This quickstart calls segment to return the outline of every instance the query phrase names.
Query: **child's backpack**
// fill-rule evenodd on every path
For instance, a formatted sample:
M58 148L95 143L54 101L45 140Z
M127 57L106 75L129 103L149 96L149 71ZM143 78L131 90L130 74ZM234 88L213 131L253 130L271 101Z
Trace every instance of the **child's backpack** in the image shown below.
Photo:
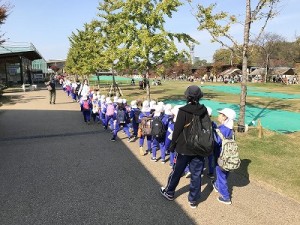
M114 111L115 109L113 105L114 104L108 104L106 111L106 115L109 116L113 116L114 115Z
M135 109L137 110L134 110L134 115L133 119L135 123L139 123L139 116L141 112L139 109Z
M97 102L93 102L93 107L92 112L95 114L99 112L99 106Z
M78 83L75 89L75 92L77 95L81 86L80 82L79 85Z
M125 110L118 110L117 113L117 120L119 124L125 124L126 122L126 114Z
M152 118L150 117L145 117L141 118L141 123L139 125L141 130L141 134L142 136L146 136L151 135L151 122Z
M163 138L165 136L166 132L165 126L162 121L161 117L154 117L151 125L151 135L155 138Z
M83 103L83 107L82 105L83 109L83 110L87 111L90 110L90 102L88 100L84 100Z
M214 148L214 142L212 124L211 120L208 114L205 114L202 118L198 115L193 115L193 117L192 121L188 124L184 126L183 134L186 142L186 147L196 154L205 157L209 156L212 152Z
M218 159L218 164L223 170L228 171L234 170L239 168L241 161L239 157L238 145L234 139L235 138L230 139L226 139L219 129L216 129L217 134L218 134L222 141L222 150Z

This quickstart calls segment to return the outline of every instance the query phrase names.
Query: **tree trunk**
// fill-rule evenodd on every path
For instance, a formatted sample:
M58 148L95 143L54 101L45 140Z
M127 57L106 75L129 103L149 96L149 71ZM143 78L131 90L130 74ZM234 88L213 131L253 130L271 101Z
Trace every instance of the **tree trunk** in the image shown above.
M266 61L266 67L265 72L264 83L267 83L268 74L269 70L269 54L267 54Z
M248 73L247 69L248 63L248 53L249 39L251 20L251 0L246 0L246 15L244 29L244 36L243 51L242 72L243 73L242 78L241 84L240 105L240 112L238 124L238 132L244 132L245 130L245 117L246 103L247 87Z
M150 103L151 98L150 97L150 88L149 73L149 67L147 67L146 74L146 83L147 81L146 85L147 99Z

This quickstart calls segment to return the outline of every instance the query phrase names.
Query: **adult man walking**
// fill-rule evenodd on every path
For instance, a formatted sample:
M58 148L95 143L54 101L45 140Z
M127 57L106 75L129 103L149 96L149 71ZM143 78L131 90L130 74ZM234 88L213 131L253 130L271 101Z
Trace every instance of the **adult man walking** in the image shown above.
M55 104L56 98L56 88L55 81L54 77L51 77L50 81L46 82L45 85L46 85L48 90L49 90L49 98L50 104Z

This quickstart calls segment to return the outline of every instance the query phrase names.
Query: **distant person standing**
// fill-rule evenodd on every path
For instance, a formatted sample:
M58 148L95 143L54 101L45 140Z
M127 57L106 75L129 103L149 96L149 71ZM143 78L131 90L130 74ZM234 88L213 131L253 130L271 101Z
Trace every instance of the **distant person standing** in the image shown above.
M51 77L50 81L46 82L45 81L45 85L46 85L49 92L49 100L50 104L55 104L56 98L56 88L55 81L54 77Z

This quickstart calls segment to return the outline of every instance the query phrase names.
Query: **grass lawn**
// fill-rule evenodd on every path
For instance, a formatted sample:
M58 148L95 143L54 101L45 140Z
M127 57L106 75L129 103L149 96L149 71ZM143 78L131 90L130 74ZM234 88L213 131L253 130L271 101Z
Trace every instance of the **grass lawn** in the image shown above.
M254 180L267 185L279 192L300 201L300 158L297 156L300 149L300 132L288 134L281 134L265 130L262 138L258 138L258 132L255 128L246 133L237 133L237 141L239 145L242 162L242 167L235 172L248 176L250 180ZM187 86L193 84L200 85L200 83L193 83L182 81L166 81L160 86L151 86L151 99L159 100L176 99L185 99L183 94ZM251 97L247 96L247 104L252 104L258 106L291 111L300 112L300 100L288 100L274 99L259 97ZM279 84L249 84L250 87L258 87L265 91L300 94L300 85L292 85L288 86ZM120 86L122 91L128 102L134 99L138 99L142 100L146 99L146 91L138 89L138 86ZM208 92L204 93L204 97L212 100L229 103L234 103L238 104L239 100L239 95L235 95L223 93ZM207 83L207 85L226 85L219 83ZM108 90L108 86L101 89L104 93ZM234 84L234 86L240 86L240 84ZM294 121L299 123L300 127L300 121Z

